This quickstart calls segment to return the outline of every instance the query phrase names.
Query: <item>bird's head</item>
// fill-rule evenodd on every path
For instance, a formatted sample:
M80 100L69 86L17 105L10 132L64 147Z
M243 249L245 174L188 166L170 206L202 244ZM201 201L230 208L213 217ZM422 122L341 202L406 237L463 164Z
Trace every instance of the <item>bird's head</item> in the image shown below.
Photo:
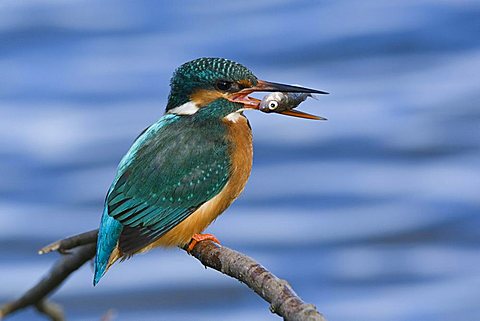
M326 92L302 87L287 85L260 80L248 69L242 65L233 61L222 58L200 58L181 65L175 72L171 80L171 90L165 112L180 115L192 115L201 109L213 106L217 109L219 104L213 103L222 100L227 103L225 113L229 113L249 109L258 109L260 100L247 96L254 92L284 92L326 94ZM306 118L316 117L305 113L295 115L295 111L291 111L289 115Z

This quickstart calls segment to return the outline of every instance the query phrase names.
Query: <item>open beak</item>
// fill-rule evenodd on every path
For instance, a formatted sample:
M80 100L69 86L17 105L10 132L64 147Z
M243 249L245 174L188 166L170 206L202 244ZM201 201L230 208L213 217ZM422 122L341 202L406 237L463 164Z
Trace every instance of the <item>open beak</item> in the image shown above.
M259 109L259 107L261 100L247 96L254 92L280 92L299 93L322 94L328 94L328 92L303 87L258 80L256 86L249 87L242 90L232 95L229 99L230 101L244 104L245 108L254 109ZM292 109L280 112L279 113L290 116L308 119L322 120L326 120L325 118L313 115L303 112Z

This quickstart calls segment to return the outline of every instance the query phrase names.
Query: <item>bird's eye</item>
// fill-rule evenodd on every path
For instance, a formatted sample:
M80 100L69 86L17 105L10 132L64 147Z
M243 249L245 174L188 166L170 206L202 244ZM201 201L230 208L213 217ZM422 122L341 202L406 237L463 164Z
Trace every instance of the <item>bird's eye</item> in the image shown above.
M268 106L270 110L273 110L277 108L278 106L278 102L276 101L271 101Z
M218 80L216 83L216 88L221 91L227 91L231 89L233 83L229 81L223 80Z

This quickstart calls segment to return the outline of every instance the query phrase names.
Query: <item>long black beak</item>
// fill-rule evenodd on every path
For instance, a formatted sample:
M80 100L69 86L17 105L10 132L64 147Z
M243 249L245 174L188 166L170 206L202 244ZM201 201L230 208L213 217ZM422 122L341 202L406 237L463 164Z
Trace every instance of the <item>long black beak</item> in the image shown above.
M323 94L329 94L328 92L297 86L283 84L271 82L260 80L258 80L257 85L243 90L241 91L249 91L249 93L258 91L269 92L285 92L300 93Z

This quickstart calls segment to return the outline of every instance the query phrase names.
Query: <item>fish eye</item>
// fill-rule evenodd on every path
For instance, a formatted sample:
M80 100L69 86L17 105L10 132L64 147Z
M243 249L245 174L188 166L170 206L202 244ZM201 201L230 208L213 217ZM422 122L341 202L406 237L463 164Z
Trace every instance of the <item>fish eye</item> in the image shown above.
M278 106L278 102L276 101L272 101L270 102L269 102L268 106L270 110L273 110L277 108Z
M218 80L215 85L216 88L221 91L227 91L231 89L233 83L229 81L223 80Z

